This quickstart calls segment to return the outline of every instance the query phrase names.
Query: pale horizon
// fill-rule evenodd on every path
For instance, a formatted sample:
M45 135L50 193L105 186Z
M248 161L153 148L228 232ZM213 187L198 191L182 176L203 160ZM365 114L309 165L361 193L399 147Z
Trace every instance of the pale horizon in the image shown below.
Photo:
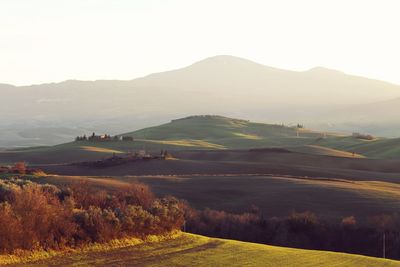
M139 1L69 0L5 1L0 2L0 36L2 40L0 44L0 82L17 86L75 80L129 80L150 74L184 67L200 60L217 55L230 55L247 59L264 65L287 70L304 71L318 66L341 71L348 74L400 84L400 51L400 38L396 33L400 20L397 14L400 4L396 1L217 1Z

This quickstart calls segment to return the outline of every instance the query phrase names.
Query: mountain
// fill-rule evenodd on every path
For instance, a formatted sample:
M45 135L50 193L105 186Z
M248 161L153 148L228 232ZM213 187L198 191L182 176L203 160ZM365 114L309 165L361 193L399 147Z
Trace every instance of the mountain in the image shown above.
M166 120L191 114L218 114L267 122L292 124L301 123L317 127L329 124L331 130L341 129L344 123L356 123L349 131L359 131L362 127L357 120L350 120L346 110L353 107L400 97L400 87L389 83L345 74L338 71L318 67L304 72L291 71L268 67L248 60L231 56L215 56L180 69L154 74L128 81L108 80L86 81L69 80L64 82L25 86L0 85L2 97L0 101L0 146L33 145L44 145L60 143L73 136L69 134L61 139L58 128L70 128L69 132L99 131L114 134L161 123ZM39 132L41 128L54 129L51 140L39 138L34 134L26 134ZM384 115L375 116L374 121L380 121Z
M134 83L141 86L161 88L178 88L187 91L228 94L232 96L240 96L250 100L266 103L282 103L316 105L334 104L338 105L349 104L358 104L390 99L400 95L400 86L395 85L380 81L345 74L339 71L318 67L302 72L284 70L269 67L244 59L231 56L216 56L198 62L185 68L151 75L135 80ZM259 96L263 98L254 100L253 96Z

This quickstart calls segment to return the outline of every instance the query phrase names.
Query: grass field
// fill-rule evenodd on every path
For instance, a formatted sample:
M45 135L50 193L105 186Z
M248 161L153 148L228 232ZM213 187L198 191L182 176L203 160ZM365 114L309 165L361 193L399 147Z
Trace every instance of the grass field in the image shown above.
M246 149L276 147L288 149L297 152L318 155L360 158L362 157L392 159L400 158L400 139L378 139L371 141L362 140L349 136L345 136L333 133L326 133L300 128L269 124L256 123L217 116L195 116L177 120L158 126L148 128L124 134L134 136L135 142L93 142L85 141L65 143L58 146L19 149L12 151L6 151L0 152L0 163L10 163L18 161L24 161L35 164L42 163L65 163L83 160L94 160L109 156L113 153L125 153L145 149L153 153L157 153L161 150L203 150Z
M287 267L296 266L369 266L373 267L384 266L400 266L400 262L376 258L340 253L296 249L279 247L250 243L228 240L204 237L202 236L185 233L175 239L164 241L101 251L81 253L74 253L62 256L58 256L44 260L18 266L281 266Z

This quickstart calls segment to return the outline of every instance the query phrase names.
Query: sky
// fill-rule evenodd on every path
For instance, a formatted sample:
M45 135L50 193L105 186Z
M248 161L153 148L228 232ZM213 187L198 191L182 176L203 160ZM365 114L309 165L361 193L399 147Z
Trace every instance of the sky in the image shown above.
M340 70L350 74L364 76L400 84L400 1L394 0L279 0L273 1L259 0L79 0L0 0L0 83L23 85L51 82L58 82L69 79L89 80L104 79L131 79L152 73L179 68L214 55L232 55L249 59L273 67L302 71L318 66Z

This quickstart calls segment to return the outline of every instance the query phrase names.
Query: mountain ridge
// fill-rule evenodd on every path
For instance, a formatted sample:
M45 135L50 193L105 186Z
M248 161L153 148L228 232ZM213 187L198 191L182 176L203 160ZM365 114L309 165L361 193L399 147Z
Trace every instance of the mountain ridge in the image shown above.
M156 73L132 80L100 80L90 81L68 80L63 82L26 86L1 86L3 105L0 105L0 137L0 147L21 144L44 145L64 142L65 138L56 137L48 144L46 139L38 140L36 136L29 137L26 130L41 127L49 129L63 127L78 129L89 129L113 134L160 123L168 119L184 116L188 114L219 114L231 117L241 117L253 120L290 124L302 123L318 129L320 123L335 125L330 131L343 130L340 124L349 122L349 118L354 117L352 127L349 131L362 131L358 114L363 115L362 111L352 107L363 104L388 100L400 97L400 87L379 81L345 74L319 67L311 71L297 72L269 67L246 59L225 55L207 58L182 68L165 72ZM387 114L378 113L369 123L380 122ZM400 128L396 126L386 128L396 133ZM394 106L393 113L400 112L400 107ZM10 130L7 125L19 125ZM339 105L344 112L336 112ZM20 136L19 132L25 132L24 137Z
M306 70L300 71L274 67L267 65L251 60L244 58L231 55L216 55L195 62L189 65L182 67L170 70L158 72L151 73L146 75L137 77L130 79L97 79L91 80L69 79L58 81L39 83L30 84L24 85L17 85L5 83L0 82L0 86L22 87L26 87L46 85L54 85L73 82L129 82L153 76L158 74L174 72L175 71L193 67L196 67L209 62L213 63L217 63L221 66L227 63L241 63L257 65L263 68L278 72L291 72L294 74L300 74L310 72L319 72L334 73L341 74L353 77L357 77L379 82L381 82L400 87L398 84L383 80L379 79L372 78L365 76L347 73L340 70L330 68L322 66L316 66Z

